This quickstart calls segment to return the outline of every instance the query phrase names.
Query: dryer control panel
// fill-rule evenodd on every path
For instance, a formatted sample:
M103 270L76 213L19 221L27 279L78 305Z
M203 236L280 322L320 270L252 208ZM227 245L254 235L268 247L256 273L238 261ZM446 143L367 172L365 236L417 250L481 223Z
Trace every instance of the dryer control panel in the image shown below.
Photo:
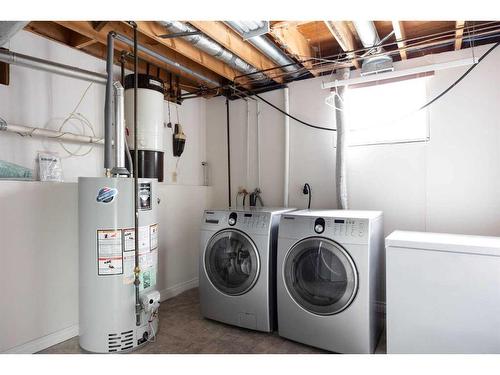
M336 218L324 218L324 232L318 232L318 218L312 221L313 229L316 233L324 235L340 241L344 241L365 242L368 237L369 231L368 219Z

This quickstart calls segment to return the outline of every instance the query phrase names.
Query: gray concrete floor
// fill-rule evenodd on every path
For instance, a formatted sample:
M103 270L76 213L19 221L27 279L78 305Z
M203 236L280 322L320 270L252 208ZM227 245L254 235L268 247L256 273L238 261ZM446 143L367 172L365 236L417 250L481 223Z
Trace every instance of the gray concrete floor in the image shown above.
M192 289L162 303L160 310L160 328L156 342L147 344L134 352L135 354L146 353L151 354L155 353L162 354L195 354L199 353L212 354L216 353L237 354L315 354L328 352L279 337L276 332L272 334L248 330L205 319L200 315L199 308L198 289ZM83 353L78 344L78 336L39 352L43 354L74 354ZM386 353L385 336L382 336L375 353Z

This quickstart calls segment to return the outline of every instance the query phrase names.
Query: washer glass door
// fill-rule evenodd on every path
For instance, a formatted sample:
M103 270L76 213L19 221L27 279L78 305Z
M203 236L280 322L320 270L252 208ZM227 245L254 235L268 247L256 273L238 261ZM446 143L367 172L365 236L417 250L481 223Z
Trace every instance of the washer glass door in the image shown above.
M338 313L346 309L353 300L357 292L358 278L354 262L346 251L338 244L330 240L318 237L313 237L299 241L289 251L286 257L283 270L286 287L294 301L309 312L321 315L330 315Z
M257 250L251 239L245 234L239 231L231 229L227 229L217 233L212 237L207 246L204 259L206 273L214 287L223 293L230 295L240 295L246 293L252 288L256 281L259 273L259 258Z

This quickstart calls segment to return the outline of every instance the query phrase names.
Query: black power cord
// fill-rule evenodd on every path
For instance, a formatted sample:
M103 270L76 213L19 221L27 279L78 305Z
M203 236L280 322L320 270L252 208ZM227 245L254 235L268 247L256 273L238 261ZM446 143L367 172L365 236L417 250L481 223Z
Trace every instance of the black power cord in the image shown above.
M312 191L310 185L307 183L305 183L303 189L303 194L306 195L307 193L308 197L308 208L309 210L311 205Z
M433 99L419 108L418 111L419 111L429 106L435 102L447 93L452 89L469 74L472 70L476 68L479 63L499 45L500 45L500 42L497 42L486 52L478 59L478 62L473 65L461 76L450 86L438 95Z
M424 109L429 106L435 102L447 93L469 74L482 60L500 44L500 42L498 42L494 45L477 60L479 61L472 66L460 77L450 86L432 100L420 107L417 111ZM283 110L278 107L250 90L248 90L251 95L255 96L262 101L275 109L283 114L300 123L306 126L316 129L336 132L336 129L329 128L321 126L311 124L299 119Z
M298 122L309 127L317 129L336 132L336 129L329 128L315 125L311 124L299 119L283 110L278 107L260 96L260 95L256 94L252 94L267 104L285 115Z

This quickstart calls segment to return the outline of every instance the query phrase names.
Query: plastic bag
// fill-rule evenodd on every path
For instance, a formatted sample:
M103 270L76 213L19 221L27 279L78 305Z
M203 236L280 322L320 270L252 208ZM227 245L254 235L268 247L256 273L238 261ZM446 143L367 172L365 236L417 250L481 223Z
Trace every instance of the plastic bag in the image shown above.
M40 181L61 182L63 181L62 169L61 160L57 154L53 153L38 153L39 169L39 173Z

